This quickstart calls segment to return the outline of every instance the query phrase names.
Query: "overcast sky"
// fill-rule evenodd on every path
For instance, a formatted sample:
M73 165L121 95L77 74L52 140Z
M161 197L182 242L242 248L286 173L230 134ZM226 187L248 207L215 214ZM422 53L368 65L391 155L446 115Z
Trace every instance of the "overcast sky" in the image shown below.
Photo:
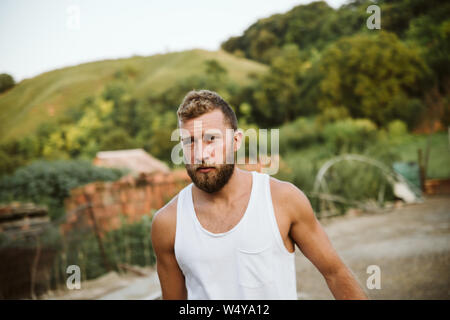
M114 1L109 0L0 0L0 73L10 73L18 81L54 69L86 62L110 58L121 58L136 55L145 55L198 48L217 50L222 42L231 36L239 35L256 20L273 14L286 12L296 5L312 2L307 0L227 0L220 1L206 0L171 1L139 0ZM337 8L346 0L328 0L328 5Z

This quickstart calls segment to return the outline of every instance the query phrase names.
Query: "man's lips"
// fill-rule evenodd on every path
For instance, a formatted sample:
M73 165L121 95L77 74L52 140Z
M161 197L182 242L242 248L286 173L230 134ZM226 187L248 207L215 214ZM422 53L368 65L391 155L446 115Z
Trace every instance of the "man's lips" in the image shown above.
M203 173L205 173L211 171L216 168L213 167L201 167L196 170Z

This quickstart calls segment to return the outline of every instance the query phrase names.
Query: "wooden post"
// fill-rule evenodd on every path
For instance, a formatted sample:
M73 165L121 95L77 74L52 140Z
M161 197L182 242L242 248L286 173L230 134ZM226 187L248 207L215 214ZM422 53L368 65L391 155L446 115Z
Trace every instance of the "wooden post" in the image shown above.
M32 262L31 270L30 293L32 299L36 301L37 297L35 293L35 287L37 271L41 252L41 246L40 239L39 235L36 235L36 252L34 258Z
M87 202L87 209L90 216L93 222L94 233L95 233L97 240L104 265L107 271L111 271L112 269L107 258L102 241L98 228L97 222L96 219L94 212L92 208L92 204L91 199L89 195L85 193L85 195Z
M418 151L418 161L419 167L420 183L421 191L424 192L425 192L425 168L423 158L422 149L419 148Z

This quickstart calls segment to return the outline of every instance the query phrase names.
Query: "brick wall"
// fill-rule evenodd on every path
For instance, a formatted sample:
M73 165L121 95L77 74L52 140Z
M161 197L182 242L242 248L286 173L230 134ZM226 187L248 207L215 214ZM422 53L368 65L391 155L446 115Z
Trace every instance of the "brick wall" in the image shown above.
M65 202L65 206L67 214L67 219L65 223L61 225L62 232L66 232L71 229L93 226L92 214L89 210L91 209L100 233L117 228L121 225L120 215L124 215L129 222L138 220L144 215L152 214L154 210L158 210L163 206L185 186L192 182L184 169L175 171L168 173L162 173L142 174L136 177L128 176L114 182L95 182L71 190L71 195ZM87 207L90 201L91 207Z

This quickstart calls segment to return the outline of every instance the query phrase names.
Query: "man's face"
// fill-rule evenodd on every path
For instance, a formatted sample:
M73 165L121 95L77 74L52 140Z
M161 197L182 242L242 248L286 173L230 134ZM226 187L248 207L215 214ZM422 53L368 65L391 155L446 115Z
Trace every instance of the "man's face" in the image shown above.
M240 140L241 136L239 132L234 132L224 120L224 115L221 110L215 110L181 123L182 135L183 151L185 158L185 167L194 184L203 191L210 193L218 191L228 182L234 171L234 153L240 145Z

